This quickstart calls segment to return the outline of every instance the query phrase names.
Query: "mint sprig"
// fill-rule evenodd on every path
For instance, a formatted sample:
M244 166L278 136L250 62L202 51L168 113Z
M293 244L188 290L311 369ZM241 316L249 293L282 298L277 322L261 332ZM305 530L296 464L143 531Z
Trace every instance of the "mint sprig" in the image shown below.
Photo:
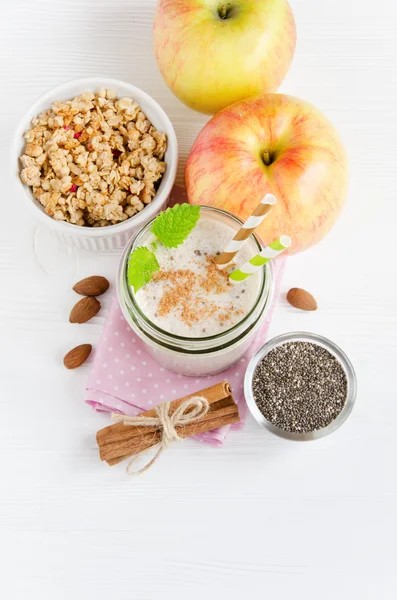
M133 287L135 293L152 279L153 273L159 270L160 266L154 253L149 251L146 247L137 247L129 258L127 276L129 285Z
M168 248L175 248L182 244L196 225L200 215L200 207L187 204L178 204L173 207L160 214L155 220L151 228L152 233Z

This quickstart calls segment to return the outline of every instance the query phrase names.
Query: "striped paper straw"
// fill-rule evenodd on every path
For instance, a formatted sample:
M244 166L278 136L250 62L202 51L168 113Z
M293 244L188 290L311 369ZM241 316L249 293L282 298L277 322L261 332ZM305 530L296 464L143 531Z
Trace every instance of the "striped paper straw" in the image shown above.
M221 254L215 258L215 262L219 265L223 265L230 262L241 248L252 233L262 222L272 207L276 202L276 198L271 194L266 194L266 195L251 215L238 231L233 239Z
M239 282L243 281L259 270L271 260L282 252L291 245L291 240L287 235L282 235L259 253L249 261L242 267L234 271L229 275L229 279L234 282Z

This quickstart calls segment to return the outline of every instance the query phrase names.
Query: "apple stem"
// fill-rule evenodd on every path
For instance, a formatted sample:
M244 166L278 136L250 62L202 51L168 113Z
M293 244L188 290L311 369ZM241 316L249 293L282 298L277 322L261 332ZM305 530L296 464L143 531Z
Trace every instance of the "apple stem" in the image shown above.
M227 5L223 4L219 9L219 15L221 19L226 19L228 14L228 7L230 6L229 4Z
M269 149L268 151L267 149L263 151L262 157L263 161L266 166L269 166L271 162L271 159Z

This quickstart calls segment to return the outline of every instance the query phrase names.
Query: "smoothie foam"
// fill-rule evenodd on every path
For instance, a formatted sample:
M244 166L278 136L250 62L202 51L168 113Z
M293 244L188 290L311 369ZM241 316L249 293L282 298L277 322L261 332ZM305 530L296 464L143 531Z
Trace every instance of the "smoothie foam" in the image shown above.
M198 222L183 244L176 248L167 248L159 243L155 251L161 270L154 274L153 279L134 295L141 310L151 322L170 334L185 337L200 338L223 333L241 321L251 311L259 296L262 276L258 273L238 284L229 283L228 275L231 271L241 266L255 254L255 247L253 241L248 241L235 258L233 262L221 269L214 264L213 258L224 250L236 232L231 226L214 220L203 211ZM149 250L153 250L151 245L156 239L149 231L139 245L145 245Z

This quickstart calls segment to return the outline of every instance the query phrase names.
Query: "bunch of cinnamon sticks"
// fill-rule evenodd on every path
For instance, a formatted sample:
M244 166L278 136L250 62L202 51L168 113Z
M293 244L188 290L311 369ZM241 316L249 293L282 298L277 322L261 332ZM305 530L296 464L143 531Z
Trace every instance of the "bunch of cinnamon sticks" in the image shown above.
M125 425L122 421L97 431L96 437L101 460L106 461L111 467L125 459L138 454L151 447L156 445L161 441L162 435L161 428L153 426ZM197 396L203 397L209 402L209 410L202 418L188 424L176 427L177 435L182 438L195 435L220 427L234 423L239 422L239 414L237 405L233 399L231 385L225 381L171 402L169 410L171 415L184 401ZM156 409L152 409L141 413L140 417L156 417Z

